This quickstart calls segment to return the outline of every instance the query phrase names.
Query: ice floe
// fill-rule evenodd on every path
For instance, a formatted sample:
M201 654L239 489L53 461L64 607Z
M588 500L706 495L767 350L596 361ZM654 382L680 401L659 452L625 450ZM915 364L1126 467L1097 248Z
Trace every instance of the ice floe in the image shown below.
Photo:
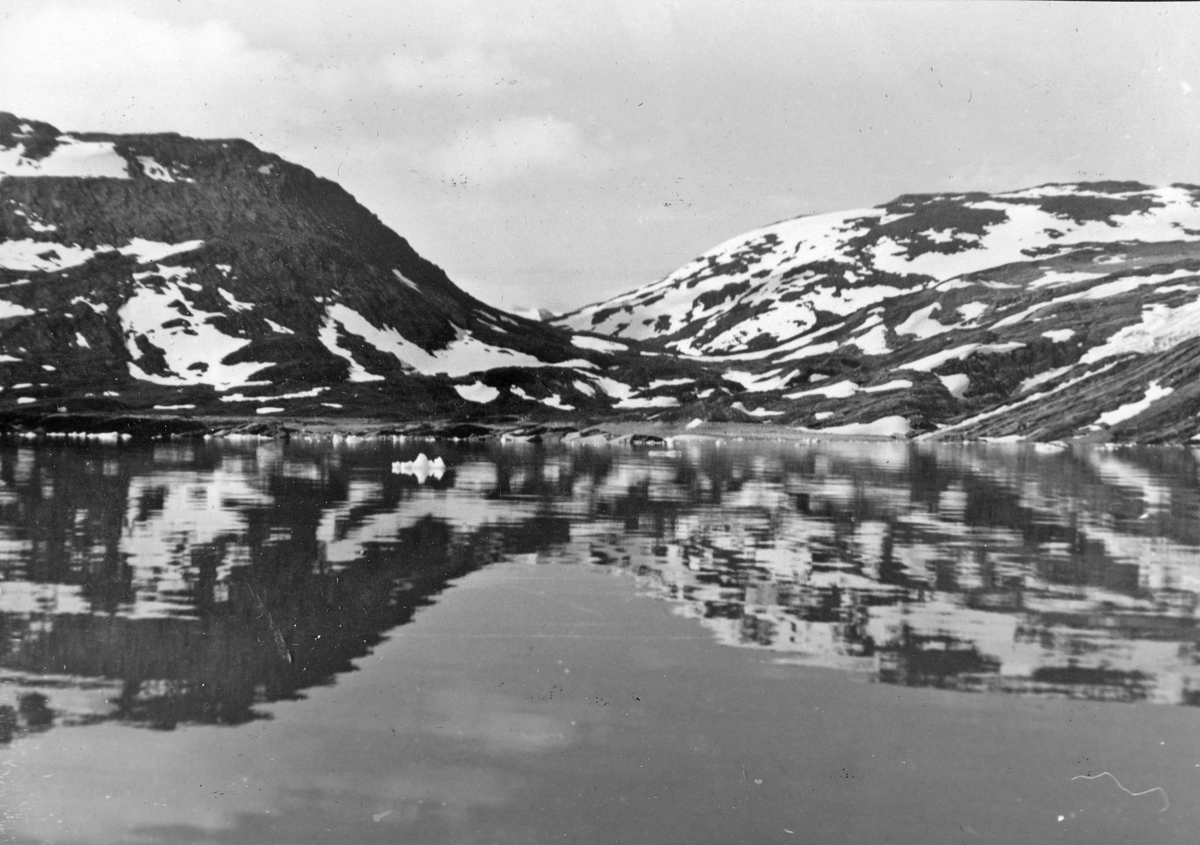
M417 458L411 461L397 461L392 463L391 470L393 474L414 476L419 483L423 483L430 477L440 481L447 469L443 459L439 456L431 460L423 453L420 453Z

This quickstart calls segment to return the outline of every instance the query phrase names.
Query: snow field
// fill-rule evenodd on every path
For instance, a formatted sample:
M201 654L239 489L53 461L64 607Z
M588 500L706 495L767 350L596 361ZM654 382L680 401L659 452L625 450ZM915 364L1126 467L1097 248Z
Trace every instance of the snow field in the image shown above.
M228 365L222 363L223 359L247 345L249 340L226 335L208 322L225 315L202 311L188 300L177 281L166 281L160 288L142 285L118 311L118 316L131 360L128 365L132 377L158 384L177 386L207 384L221 390L249 384L253 376L268 365L258 361ZM141 337L162 351L171 375L149 374L138 365L143 356L136 340Z
M61 177L129 179L128 163L115 151L113 141L79 141L68 135L60 135L56 146L47 157L39 159L32 159L25 156L24 146L20 144L7 148L0 148L0 178L7 176L32 177Z

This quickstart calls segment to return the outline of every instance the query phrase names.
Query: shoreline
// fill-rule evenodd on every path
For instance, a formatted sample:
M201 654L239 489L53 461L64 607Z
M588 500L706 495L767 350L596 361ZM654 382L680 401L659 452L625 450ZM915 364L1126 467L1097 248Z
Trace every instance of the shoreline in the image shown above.
M1061 449L1075 445L1097 447L1189 447L1200 444L1117 442L1099 432L1093 436L1046 442L1005 438L938 437L936 432L918 436L838 433L766 423L715 422L690 423L653 421L574 419L553 420L520 418L488 421L466 418L427 420L389 420L376 417L279 416L144 414L89 414L24 412L0 414L0 436L25 440L152 441L249 438L286 441L294 439L373 440L409 439L546 443L560 442L595 445L661 446L690 441L833 442L898 442L1009 446L1037 446L1043 449Z

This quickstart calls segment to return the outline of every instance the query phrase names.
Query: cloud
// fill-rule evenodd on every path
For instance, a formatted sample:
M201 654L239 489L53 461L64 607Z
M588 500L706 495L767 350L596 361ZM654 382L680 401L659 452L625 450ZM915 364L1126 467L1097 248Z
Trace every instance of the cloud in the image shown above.
M444 179L467 183L494 183L513 179L531 170L548 168L573 171L576 175L592 170L600 163L603 154L586 142L581 131L575 124L552 117L508 117L481 128L473 126L457 129L447 147L435 155L437 168Z
M397 52L382 61L385 79L400 92L410 94L426 94L489 93L498 88L506 89L519 81L528 84L516 66L505 56L468 46L437 57L426 57L406 52Z
M60 123L63 130L145 131L166 130L196 134L252 136L247 127L269 132L285 120L302 121L320 111L314 92L325 98L342 95L354 87L354 72L344 67L303 63L284 49L256 47L232 25L218 20L189 24L155 19L123 9L29 4L10 13L0 28L0 77L4 82L4 108L29 117Z

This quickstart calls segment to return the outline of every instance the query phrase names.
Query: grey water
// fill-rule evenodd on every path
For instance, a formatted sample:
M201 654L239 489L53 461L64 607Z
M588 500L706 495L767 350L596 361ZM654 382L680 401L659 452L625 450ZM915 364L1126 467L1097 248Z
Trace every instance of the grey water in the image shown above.
M868 443L679 442L663 449L325 440L308 442L10 443L0 446L0 841L20 843L678 843L1195 842L1200 788L1200 463L1189 449L1118 449ZM446 466L405 465L422 453Z

